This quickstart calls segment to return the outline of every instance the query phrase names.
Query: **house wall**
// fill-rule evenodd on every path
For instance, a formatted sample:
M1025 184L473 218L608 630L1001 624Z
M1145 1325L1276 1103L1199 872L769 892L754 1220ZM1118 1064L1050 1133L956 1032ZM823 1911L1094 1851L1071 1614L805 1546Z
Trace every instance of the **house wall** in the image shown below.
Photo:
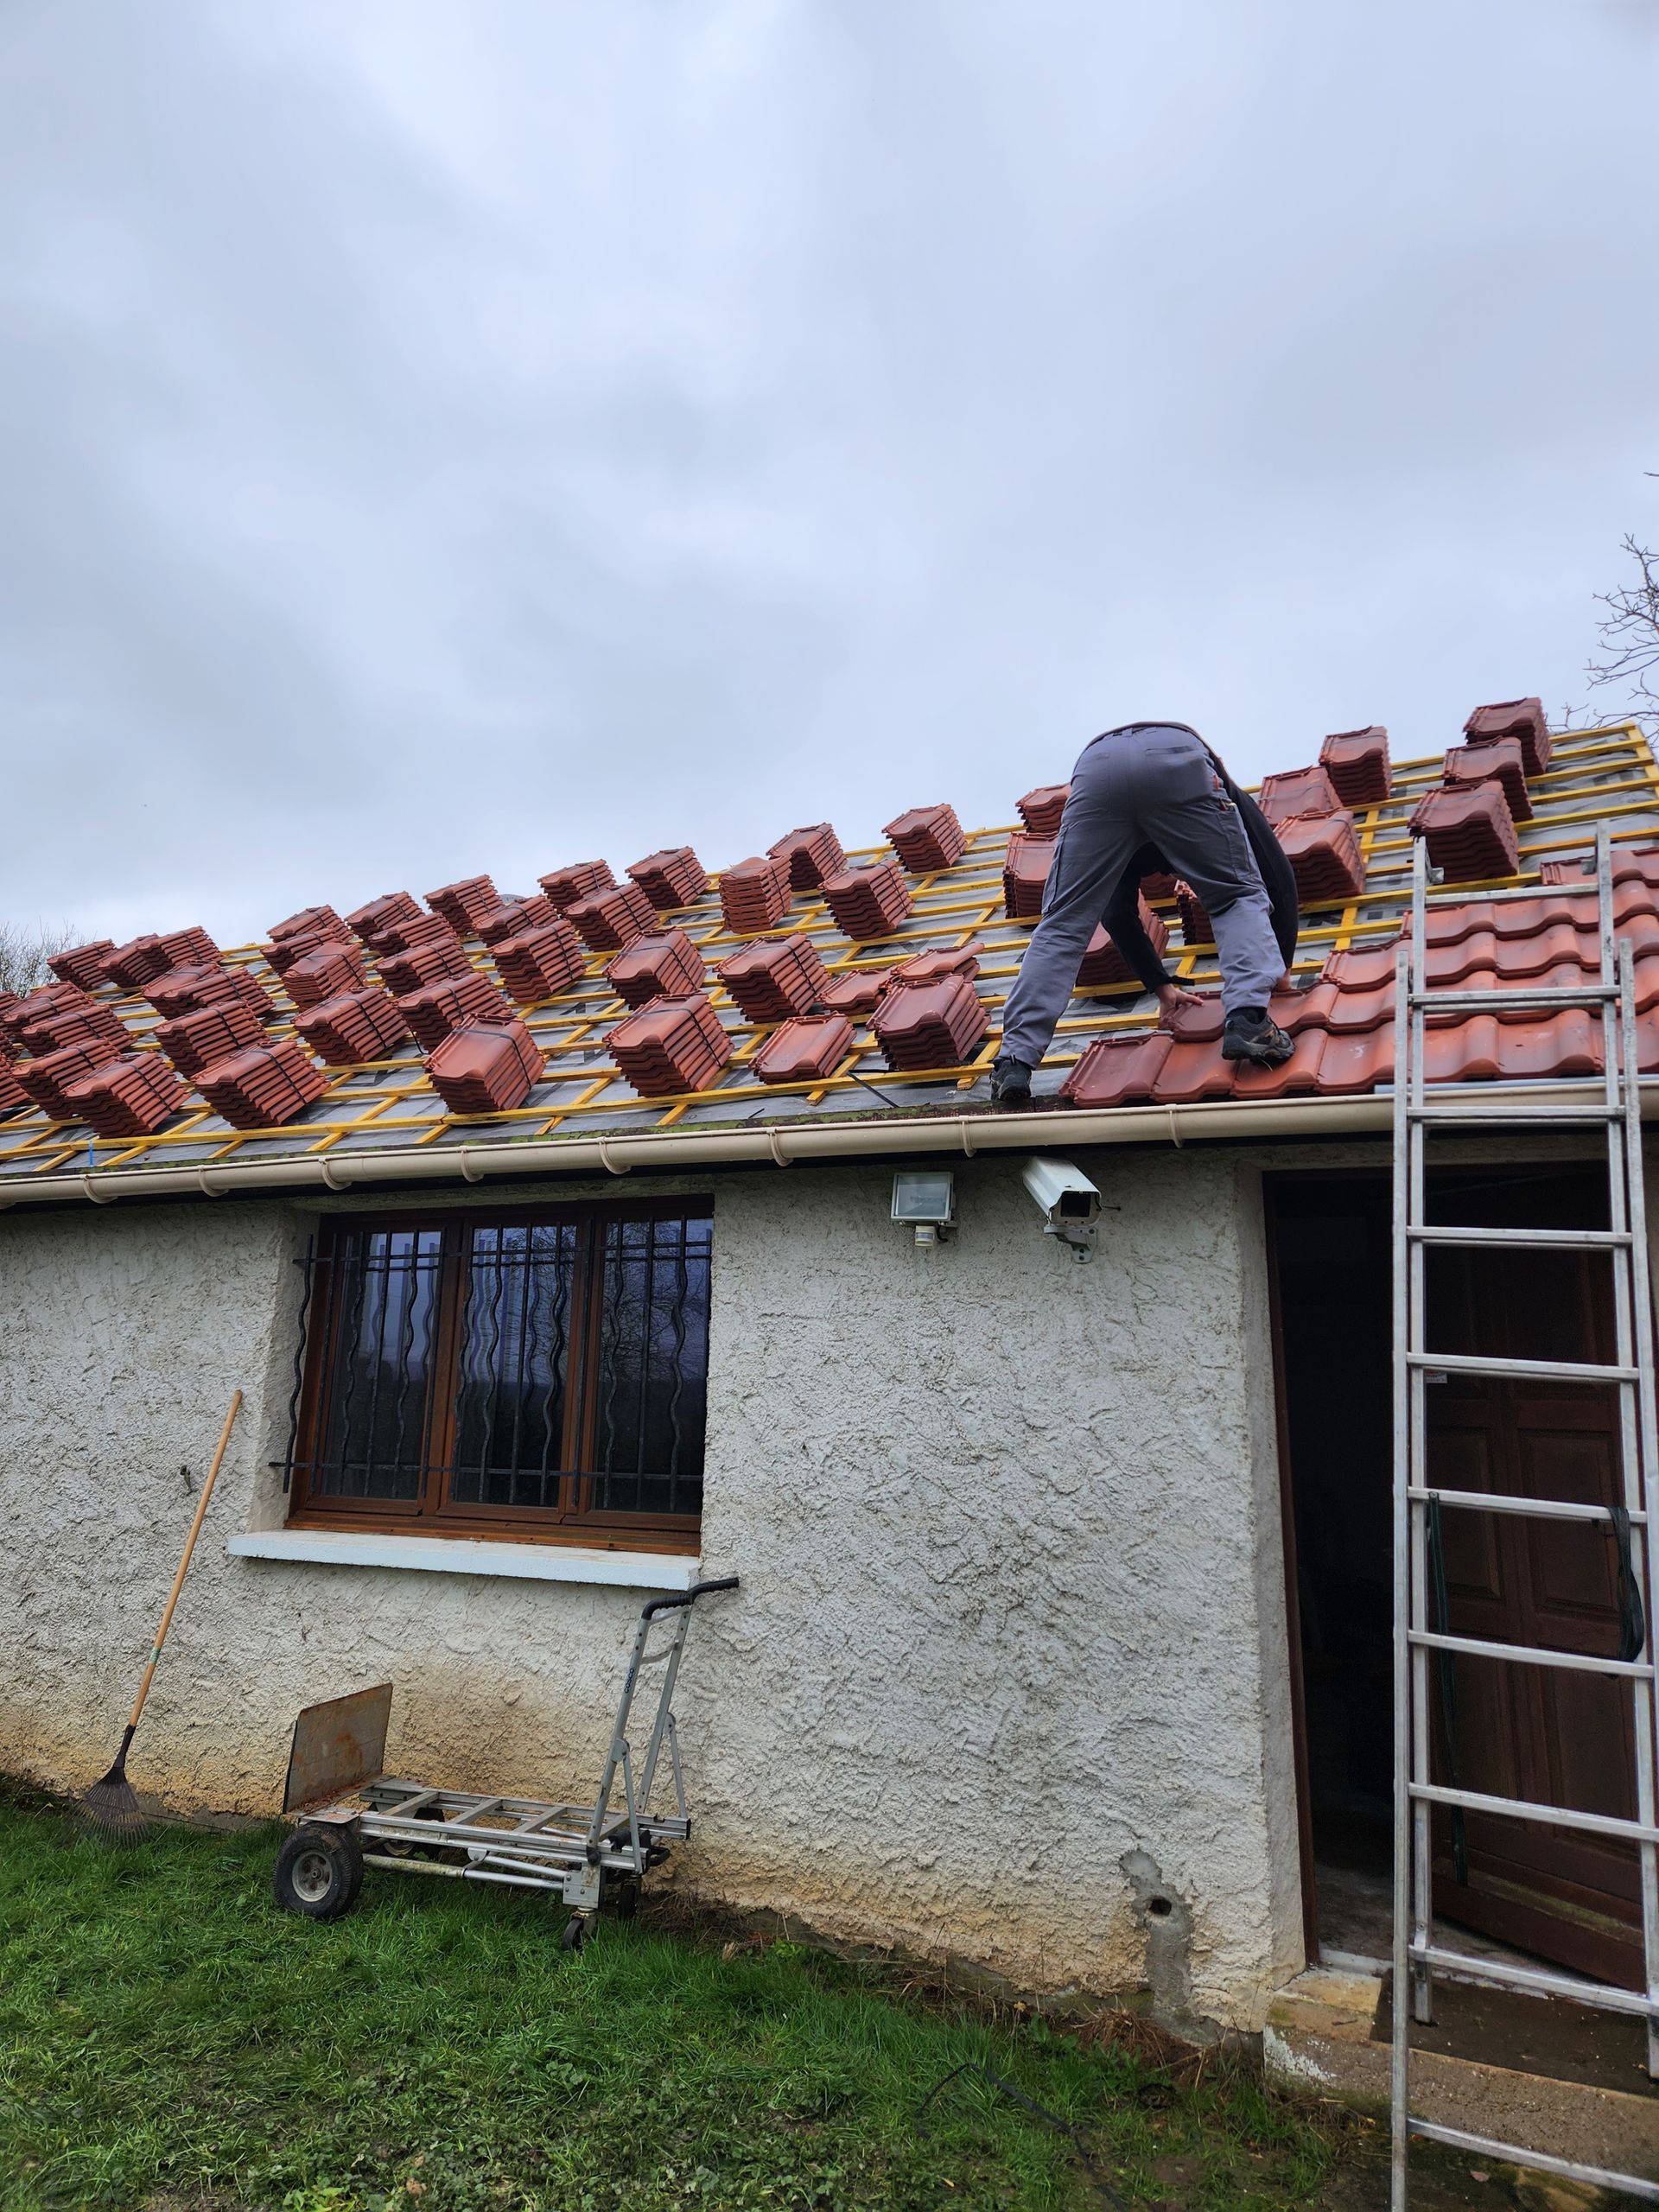
M889 1221L887 1168L766 1171L717 1179L704 1571L741 1573L741 1593L699 1609L679 1699L696 1828L677 1878L707 1897L787 1912L824 1935L970 1960L1031 1987L1150 1986L1166 2012L1253 2029L1301 1949L1269 1338L1257 1169L1243 1153L1103 1153L1087 1163L1108 1198L1097 1261L1081 1266L1043 1235L1012 1160L958 1164L959 1233L928 1251ZM393 1770L537 1794L592 1789L639 1593L624 1589L227 1557L226 1535L281 1520L273 1459L284 1444L304 1212L287 1205L225 1203L0 1216L0 1285L9 1340L0 1395L0 1586L15 1656L0 1683L0 1763L76 1789L108 1763L168 1580L199 1481L233 1386L249 1399L134 1753L133 1777L180 1809L267 1813L278 1802L293 1713L309 1700L393 1678Z

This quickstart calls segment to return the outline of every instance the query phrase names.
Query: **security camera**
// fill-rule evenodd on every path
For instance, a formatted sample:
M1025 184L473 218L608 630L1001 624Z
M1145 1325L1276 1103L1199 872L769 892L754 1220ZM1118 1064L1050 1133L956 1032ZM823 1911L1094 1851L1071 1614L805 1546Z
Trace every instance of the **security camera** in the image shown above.
M1077 1261L1088 1261L1094 1255L1102 1199L1096 1186L1071 1163L1051 1158L1033 1157L1023 1163L1022 1176L1026 1189L1045 1217L1045 1233L1069 1244Z

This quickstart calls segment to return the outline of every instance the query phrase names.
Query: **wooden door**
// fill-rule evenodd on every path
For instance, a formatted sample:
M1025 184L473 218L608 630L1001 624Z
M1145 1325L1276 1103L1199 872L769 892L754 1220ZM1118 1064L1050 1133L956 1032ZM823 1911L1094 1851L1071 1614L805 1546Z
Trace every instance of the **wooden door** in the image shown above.
M1636 1815L1633 1707L1628 1682L1459 1655L1449 1666L1430 1657L1435 1779L1472 1789L1627 1818ZM1435 1813L1434 1904L1437 1913L1559 1963L1626 1986L1642 1986L1638 1861L1634 1844L1470 1814L1460 1848L1451 1815ZM1619 1655L1618 1554L1611 1533L1598 1526L1449 1510L1441 1516L1446 1623L1453 1632L1509 1643ZM1622 1499L1616 1393L1605 1386L1449 1376L1427 1385L1429 1468L1434 1484L1446 1487L1611 1504ZM1613 1360L1611 1263L1599 1255L1438 1249L1429 1255L1429 1347L1501 1357ZM1434 1207L1437 1217L1548 1226L1594 1225L1593 1185L1560 1178L1444 1193Z

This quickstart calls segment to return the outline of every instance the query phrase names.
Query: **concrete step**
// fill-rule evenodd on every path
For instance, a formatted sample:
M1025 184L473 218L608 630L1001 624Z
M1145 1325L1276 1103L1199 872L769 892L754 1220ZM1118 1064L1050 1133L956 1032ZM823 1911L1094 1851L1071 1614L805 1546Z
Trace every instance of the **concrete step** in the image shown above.
M1659 2179L1659 2095L1465 2058L1441 2050L1413 2050L1413 2107L1424 2118L1642 2177ZM1388 2041L1376 2039L1385 1991L1381 1976L1314 1967L1287 1984L1273 1998L1264 2033L1264 2064L1269 2079L1288 2092L1387 2112L1390 2056Z

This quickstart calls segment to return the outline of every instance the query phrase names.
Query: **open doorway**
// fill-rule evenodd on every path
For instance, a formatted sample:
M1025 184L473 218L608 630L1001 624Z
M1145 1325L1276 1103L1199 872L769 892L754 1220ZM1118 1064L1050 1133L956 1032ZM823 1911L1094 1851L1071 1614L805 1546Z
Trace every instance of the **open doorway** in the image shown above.
M1386 1957L1391 1927L1391 1190L1387 1173L1284 1175L1269 1183L1293 1643L1300 1677L1298 1764L1310 1946L1324 1956ZM1475 1790L1630 1817L1637 1808L1630 1696L1621 1681L1459 1655L1432 1671L1435 1778ZM1480 1947L1502 1943L1611 1981L1640 1986L1639 1872L1633 1845L1472 1814L1435 1822L1435 1910ZM1594 1525L1447 1510L1439 1520L1436 1587L1452 1631L1506 1643L1619 1654L1632 1632L1630 1573L1618 1536ZM1447 1487L1617 1503L1620 1481L1616 1403L1604 1385L1433 1376L1428 1397L1430 1472ZM1580 1361L1613 1358L1610 1268L1596 1255L1487 1249L1429 1253L1429 1344L1434 1351ZM1605 1179L1596 1167L1453 1171L1431 1179L1430 1218L1491 1226L1605 1227Z

